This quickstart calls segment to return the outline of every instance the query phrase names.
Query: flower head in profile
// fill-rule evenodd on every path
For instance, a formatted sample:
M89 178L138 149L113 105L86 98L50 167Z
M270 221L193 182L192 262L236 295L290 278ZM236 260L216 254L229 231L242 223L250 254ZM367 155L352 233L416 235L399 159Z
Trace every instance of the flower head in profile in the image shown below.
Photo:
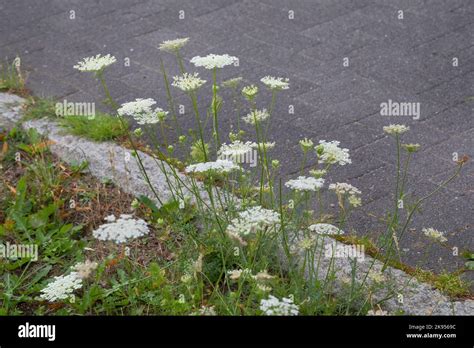
M177 53L180 49L186 45L189 40L189 38L177 38L179 39L170 40L166 40L162 42L159 46L159 49L170 53Z
M232 239L236 239L235 236L249 236L265 229L275 231L276 227L279 226L280 219L280 215L275 211L263 208L259 206L255 206L239 213L238 217L232 220L228 226L226 231Z
M185 173L200 173L200 174L212 172L215 173L228 173L241 168L232 161L223 159L218 159L217 161L211 162L206 162L194 164L190 165L185 168Z
M261 81L265 86L271 90L276 90L276 91L289 89L289 79L280 77L279 77L266 76L261 79Z
M93 236L98 239L104 241L108 240L113 241L118 244L127 242L128 240L140 237L149 234L149 229L146 222L141 219L133 219L131 215L127 214L122 214L119 218L112 222L109 222L100 226L99 228L93 231Z
M252 151L252 149L257 145L253 142L242 142L239 140L237 140L229 144L224 143L221 146L218 153L219 157L230 158L234 158L246 155L247 154Z
M417 144L411 143L407 144L402 144L402 146L408 153L412 153L416 152L420 149L421 145L416 143Z
M444 233L437 230L433 228L423 228L422 231L423 232L425 236L439 242L443 243L447 241L447 239L444 235Z
M314 233L322 235L336 235L345 234L342 230L335 226L331 224L323 223L316 223L318 224L309 225L308 230Z
M120 116L128 116L132 117L136 120L138 124L142 125L147 124L154 124L163 121L168 113L160 108L152 108L157 103L151 98L145 99L137 98L135 101L122 104L122 105L117 111Z
M293 179L286 182L285 186L291 189L299 191L316 191L322 187L324 183L324 179L311 177L300 176L296 179Z
M295 316L299 314L299 307L295 304L291 298L282 298L281 300L271 295L269 295L268 299L262 299L260 303L260 309L265 315L270 316Z
M259 90L257 86L253 85L251 85L243 87L242 91L242 95L248 100L253 100L258 93Z
M199 78L199 74L196 72L192 74L189 73L185 73L180 76L177 76L173 77L173 80L172 85L175 87L180 89L185 92L191 92L196 90L202 86L206 81Z
M116 58L108 53L105 57L98 53L98 55L84 58L81 62L80 60L77 65L74 65L74 69L84 72L100 72L106 67L116 62Z
M264 109L260 110L254 110L252 111L242 118L243 121L249 124L254 125L261 122L265 121L270 115L267 110L268 109Z
M319 158L322 163L329 164L335 164L344 165L352 163L350 157L348 149L339 147L340 141L332 141L328 142L322 139L315 148Z
M82 286L82 279L77 272L71 272L70 274L54 277L54 281L48 284L47 287L41 290L42 294L40 296L41 298L50 302L54 302L60 300L66 300L72 296L74 291L80 289Z
M192 58L190 61L192 63L197 67L203 67L207 69L211 69L222 68L229 65L233 64L238 61L238 58L227 54L222 55L210 54L204 57L197 56Z
M384 132L390 135L399 135L404 133L408 131L409 129L409 127L405 125L399 124L391 124L388 126L384 126L383 129Z

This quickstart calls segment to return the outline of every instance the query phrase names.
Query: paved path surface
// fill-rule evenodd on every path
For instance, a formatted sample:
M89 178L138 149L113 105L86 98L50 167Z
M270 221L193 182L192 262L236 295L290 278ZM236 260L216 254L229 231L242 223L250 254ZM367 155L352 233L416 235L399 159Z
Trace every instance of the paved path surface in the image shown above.
M29 71L28 86L36 95L53 96L70 101L94 101L102 99L97 84L89 77L71 68L81 58L99 53L116 55L119 62L108 70L108 79L114 95L121 103L139 97L153 97L166 106L159 60L160 54L172 75L178 70L171 56L159 52L156 48L162 40L185 36L193 39L183 52L187 59L209 53L228 53L240 57L240 66L224 69L220 78L240 76L255 83L265 75L290 77L291 89L280 94L275 111L271 134L277 145L276 152L282 160L284 176L295 176L301 157L297 141L303 137L338 141L351 150L353 164L335 170L332 180L352 183L363 191L365 205L351 226L359 234L379 235L383 228L378 219L392 197L395 153L392 140L383 134L382 127L390 123L405 123L411 127L406 142L417 142L424 145L411 166L410 192L419 195L426 194L453 170L453 152L474 157L474 102L469 100L474 93L474 2L469 0L296 0L263 0L259 1L201 0L186 1L168 0L104 0L100 1L82 0L0 0L0 56L11 58L21 54L23 64ZM447 232L450 245L463 249L474 249L474 167L472 160L465 168L464 175L428 203L402 244L404 261L440 271L454 269L465 263L447 248L433 246L434 254L426 261L427 240L420 236L422 227L434 227ZM380 103L389 101L421 103L420 118L380 116ZM224 117L225 129L229 130L236 116ZM262 92L259 105L269 105L269 96ZM191 115L182 115L183 127L188 128ZM125 58L130 58L131 67L122 65ZM231 115L230 104L222 114ZM453 66L453 58L457 58L459 66ZM75 11L75 19L70 19L71 11ZM345 56L350 66L343 66ZM289 113L290 104L295 112Z

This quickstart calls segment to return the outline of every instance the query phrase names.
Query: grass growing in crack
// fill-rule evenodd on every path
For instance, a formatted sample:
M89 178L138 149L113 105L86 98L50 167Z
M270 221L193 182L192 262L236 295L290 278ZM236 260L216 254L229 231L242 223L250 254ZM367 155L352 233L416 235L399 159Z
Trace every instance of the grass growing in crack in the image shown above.
M53 119L57 118L56 113L55 103L54 99L49 98L42 98L30 96L27 100L25 106L24 105L23 119L26 120L40 119L43 118Z
M125 138L129 130L128 122L121 123L116 117L108 114L98 113L95 117L91 118L84 116L76 116L74 115L66 116L60 119L60 125L65 128L68 133L90 139L94 141L105 141L121 139Z
M25 78L24 74L21 70L21 61L19 57L16 57L11 63L4 61L0 66L0 91L5 91L22 95L28 94L25 86Z

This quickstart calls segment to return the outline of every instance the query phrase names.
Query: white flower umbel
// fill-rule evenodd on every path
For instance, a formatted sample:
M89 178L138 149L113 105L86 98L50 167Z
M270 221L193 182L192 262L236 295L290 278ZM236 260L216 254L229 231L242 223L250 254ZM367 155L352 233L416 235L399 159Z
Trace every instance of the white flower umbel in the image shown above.
M361 195L361 191L355 187L347 183L341 183L337 182L339 183L331 184L329 186L329 190L333 190L338 194Z
M409 129L409 127L405 125L399 124L391 124L391 125L383 127L383 131L388 134L393 135L399 135L404 133L408 131Z
M104 241L109 240L113 241L118 244L127 242L128 240L140 237L149 234L149 229L146 222L141 219L134 219L129 215L122 214L115 222L110 222L100 226L99 228L93 231L93 236L98 239Z
M260 110L255 110L251 112L242 118L243 121L254 126L256 122L258 123L262 122L269 118L270 114L268 113L267 109L264 109Z
M185 173L206 173L210 172L221 173L228 173L239 169L240 167L232 161L223 159L218 159L217 161L200 163L190 165L185 168Z
M318 146L315 147L317 153L319 157L321 162L327 164L335 164L344 165L352 163L350 157L348 149L339 147L340 141L332 141L328 142L324 140L321 140Z
M210 54L204 57L197 56L192 58L190 61L192 63L197 67L203 67L207 69L211 69L222 68L229 65L233 64L238 61L238 58L227 54L222 55Z
M324 178L318 178L310 177L300 176L296 179L293 179L286 182L285 186L291 189L299 191L316 191L323 186L324 182Z
M261 80L262 83L268 88L272 90L284 90L289 89L289 79L280 77L264 76Z
M132 117L136 120L138 124L142 125L149 124L154 124L163 121L168 113L160 108L152 108L157 102L151 98L145 99L137 98L135 101L122 104L122 105L117 111L120 116L128 116Z
M48 284L47 287L41 290L42 294L40 296L41 298L50 302L54 302L60 300L65 300L71 297L74 291L82 287L82 279L77 272L71 272L71 274L54 277L54 281Z
M267 229L275 231L277 226L279 226L280 219L280 215L275 211L263 208L259 206L256 206L239 213L239 216L231 221L231 224L227 228L227 233L231 236L247 236L258 232Z
M79 61L77 65L74 65L74 69L85 72L97 72L102 70L106 67L116 62L116 58L108 53L106 56L102 56L99 53L98 55L90 57L83 58L83 60Z
M257 144L253 142L249 142L249 141L244 143L239 140L237 140L229 144L222 144L220 148L218 153L219 157L228 158L237 158L240 156L244 156L250 152L252 151L252 150L256 145Z
M298 306L294 304L292 298L283 298L280 300L270 294L268 299L262 299L260 303L260 309L265 315L270 316L295 316L299 314L299 310Z
M334 235L345 234L342 230L335 226L331 224L323 223L316 223L318 224L309 225L308 230L314 233L324 235Z
M173 77L174 81L172 83L173 86L180 89L185 92L191 92L196 90L202 86L206 81L199 78L199 74L196 72L192 74L187 73L181 74L183 75Z
M367 316L387 316L388 314L388 312L380 309L375 310L375 311L371 309L367 312Z
M170 40L166 40L162 42L159 46L159 49L170 53L177 53L182 47L186 45L189 40L189 38L177 38L179 39Z
M434 240L442 243L447 242L447 239L444 235L444 233L437 230L433 228L423 228L422 231L423 232L425 236Z

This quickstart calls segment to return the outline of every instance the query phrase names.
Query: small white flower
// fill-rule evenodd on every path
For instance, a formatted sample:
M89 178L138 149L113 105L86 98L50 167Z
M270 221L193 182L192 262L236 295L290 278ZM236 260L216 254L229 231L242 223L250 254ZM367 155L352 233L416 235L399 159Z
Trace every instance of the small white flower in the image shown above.
M328 142L324 140L321 140L318 146L315 147L317 153L322 163L331 164L336 164L343 165L352 163L349 154L349 150L345 148L339 148L340 141L334 141Z
M71 297L74 291L82 287L82 279L77 272L72 272L68 275L65 275L54 277L54 281L48 284L47 287L41 290L42 294L40 296L41 298L50 302L54 302L60 300L65 300Z
M256 145L254 142L249 142L249 141L244 143L239 140L237 140L229 144L225 144L227 143L222 144L218 152L219 158L235 158L237 159L242 157L251 152Z
M192 63L197 67L203 67L207 69L211 69L222 68L228 65L233 64L238 61L237 57L231 56L227 54L222 55L210 54L204 57L197 56L192 58L190 61Z
M285 90L289 88L289 79L280 77L264 76L261 80L262 83L266 85L268 89L275 90Z
M173 86L180 89L185 92L191 92L196 90L202 86L206 81L199 78L199 74L197 72L192 74L186 73L182 74L181 76L177 76L173 77L174 81L172 83Z
M265 121L270 115L266 109L261 109L263 110L256 110L252 111L241 119L248 124L255 125L255 123L259 123Z
M170 40L166 40L161 43L159 47L160 50L165 51L171 53L175 53L181 49L182 47L186 45L189 40L189 38L177 38L179 39Z
M261 284L257 284L257 287L260 291L265 292L269 292L273 289L269 286Z
M230 225L227 228L227 233L231 235L247 236L251 234L255 234L257 231L261 231L266 228L270 229L271 227L274 231L279 224L280 220L280 215L276 212L272 210L266 209L259 206L255 206L248 209L242 212L240 212L238 217L232 220Z
M436 241L443 243L447 241L447 239L444 235L444 233L437 230L433 228L423 228L422 231L424 234L426 236Z
M222 173L228 173L232 171L240 169L241 168L232 161L223 159L218 159L217 161L200 163L190 165L185 168L185 173L207 173L211 172Z
M388 134L393 135L402 134L408 131L409 129L409 127L405 125L397 124L391 124L391 125L383 127L383 131Z
M74 68L80 71L87 72L97 72L101 71L106 67L116 62L116 58L108 53L106 56L102 56L99 54L91 57L86 57L76 65L74 65Z
M153 109L153 105L157 102L151 98L145 99L137 98L135 101L131 102L124 103L117 111L120 116L128 116L132 117L136 120L138 124L142 125L147 124L154 124L163 121L168 113L161 108L157 108Z
M281 300L271 295L266 299L262 299L260 303L260 309L265 315L270 316L295 316L299 314L299 310L298 306L294 304L292 298L283 298Z
M347 183L341 183L337 182L339 183L331 184L329 185L329 189L334 191L338 194L342 194L357 195L361 194L361 191L355 187Z
M387 316L388 314L388 312L380 309L376 309L378 310L373 311L375 310L369 310L367 313L368 316Z
M342 230L331 224L323 223L316 223L318 224L309 225L308 230L314 233L324 235L334 235L345 234Z
M324 182L324 179L311 177L300 176L296 179L293 179L286 182L285 186L291 189L299 191L316 191L323 186Z
M119 219L114 222L110 222L106 224L102 225L97 229L93 231L93 236L98 239L104 241L109 240L113 241L118 244L123 243L130 239L137 238L145 235L149 233L149 229L145 221L141 219L133 219L130 215L126 214L122 214Z

